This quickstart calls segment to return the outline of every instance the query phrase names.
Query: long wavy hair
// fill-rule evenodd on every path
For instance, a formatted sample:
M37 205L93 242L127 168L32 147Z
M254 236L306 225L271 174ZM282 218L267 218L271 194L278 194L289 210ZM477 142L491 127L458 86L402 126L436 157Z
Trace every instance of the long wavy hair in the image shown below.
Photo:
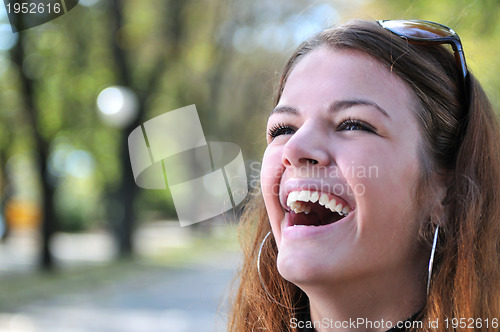
M440 229L430 290L420 316L424 326L420 331L440 331L451 330L452 318L467 319L467 327L471 319L482 320L482 331L498 331L492 319L500 317L500 138L498 122L489 100L475 77L470 73L468 93L464 94L460 77L453 54L444 46L414 45L380 27L375 21L351 21L341 26L323 31L300 45L285 65L277 90L275 104L278 103L290 72L303 57L318 47L327 47L334 50L353 50L370 55L400 77L413 91L419 104L416 116L423 140L418 153L422 171L415 192L415 197L422 210L428 212L428 193L433 187L433 175L437 173L445 178L446 194L439 216L425 216L418 236L430 253L434 228L439 223ZM262 287L257 268L257 258L262 241L271 228L261 195L255 193L240 222L240 240L244 255L237 291L232 302L232 310L228 324L230 332L257 331L296 331L290 324L292 318L296 317L300 308L308 305L306 293L282 278L276 268L277 248L272 238L264 243L260 260L261 276L269 294ZM425 322L440 321L439 327L432 329ZM447 328L444 321L447 317L450 323ZM456 331L466 331L458 325Z

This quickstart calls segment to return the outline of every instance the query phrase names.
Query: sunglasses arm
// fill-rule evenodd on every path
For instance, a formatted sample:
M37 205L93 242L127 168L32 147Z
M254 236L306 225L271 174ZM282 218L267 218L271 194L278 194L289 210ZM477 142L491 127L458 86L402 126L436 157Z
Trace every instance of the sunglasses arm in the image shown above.
M467 80L468 74L465 57L461 43L458 41L452 40L454 41L450 41L458 67L461 68L461 72L464 79L465 80Z

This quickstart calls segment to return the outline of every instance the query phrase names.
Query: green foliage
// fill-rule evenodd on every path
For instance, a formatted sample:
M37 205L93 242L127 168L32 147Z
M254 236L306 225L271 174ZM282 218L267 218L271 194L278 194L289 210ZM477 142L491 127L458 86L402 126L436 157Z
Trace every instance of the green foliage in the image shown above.
M88 151L96 164L92 172L76 184L75 177L61 173L53 184L57 186L57 208L65 226L82 229L92 226L102 215L100 205L110 190L117 188L123 178L122 162L119 158L121 130L107 126L101 121L96 110L96 99L101 89L122 82L111 42L116 38L119 48L126 53L126 63L131 69L130 86L144 103L142 121L183 106L196 103L205 134L209 139L235 142L241 146L246 160L259 160L265 144L265 126L267 115L272 108L272 96L285 58L289 56L307 27L299 28L305 23L323 25L353 17L370 18L418 18L438 21L453 27L462 38L469 66L482 82L498 109L500 105L500 58L497 50L500 44L500 1L486 0L400 0L355 1L351 2L321 1L311 5L310 1L255 1L233 0L178 1L128 0L124 3L123 25L116 35L111 32L112 10L109 1L101 1L90 8L79 6L57 20L23 32L26 56L22 69L13 65L6 52L0 51L0 148L2 155L11 156L34 149L34 130L39 131L50 146L52 153L56 152L57 140L63 138L72 149ZM166 217L176 217L169 192L141 190L135 206L140 215L147 216L147 211L156 210ZM36 116L38 126L34 129L29 122L20 92L22 74L34 81L33 95L40 111ZM313 10L330 7L329 17L319 17ZM275 42L262 42L264 37Z

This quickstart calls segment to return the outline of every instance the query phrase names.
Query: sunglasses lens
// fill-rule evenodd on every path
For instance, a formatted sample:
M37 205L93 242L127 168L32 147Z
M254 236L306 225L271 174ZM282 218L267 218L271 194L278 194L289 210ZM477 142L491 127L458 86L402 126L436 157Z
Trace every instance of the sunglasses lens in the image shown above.
M447 27L433 22L422 21L389 20L391 21L385 21L381 23L383 27L401 36L405 36L410 38L429 39L445 38L448 37L456 36L455 32L451 29Z

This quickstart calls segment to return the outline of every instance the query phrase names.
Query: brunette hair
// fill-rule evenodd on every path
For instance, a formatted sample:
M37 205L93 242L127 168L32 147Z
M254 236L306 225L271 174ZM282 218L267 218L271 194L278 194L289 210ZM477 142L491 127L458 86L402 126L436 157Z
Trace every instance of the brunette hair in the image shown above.
M438 332L452 329L444 324L444 319L467 319L467 325L473 320L482 320L482 331L497 331L491 320L500 316L500 152L498 148L500 141L498 122L489 100L475 77L469 73L468 92L464 94L461 78L452 53L443 45L414 45L384 29L373 21L351 21L341 26L323 31L300 45L285 65L278 87L275 102L278 103L290 72L303 57L318 47L326 47L335 50L351 50L370 55L396 74L411 88L418 102L416 118L419 122L422 140L419 156L422 172L415 194L418 203L423 208L430 203L426 195L433 187L433 175L438 174L445 180L446 197L442 203L440 216L422 223L420 237L430 250L435 227L438 222L440 229L430 289L425 306L420 314L424 327L421 331L431 330L425 322L439 320ZM269 238L262 248L261 267L262 278L273 300L262 287L256 264L261 243L271 228L261 195L255 194L241 221L241 242L244 252L243 264L229 322L229 331L251 331L263 329L269 331L296 331L290 325L291 319L297 315L297 308L307 305L307 296L296 286L282 278L276 268L277 247ZM467 330L458 326L457 331Z

